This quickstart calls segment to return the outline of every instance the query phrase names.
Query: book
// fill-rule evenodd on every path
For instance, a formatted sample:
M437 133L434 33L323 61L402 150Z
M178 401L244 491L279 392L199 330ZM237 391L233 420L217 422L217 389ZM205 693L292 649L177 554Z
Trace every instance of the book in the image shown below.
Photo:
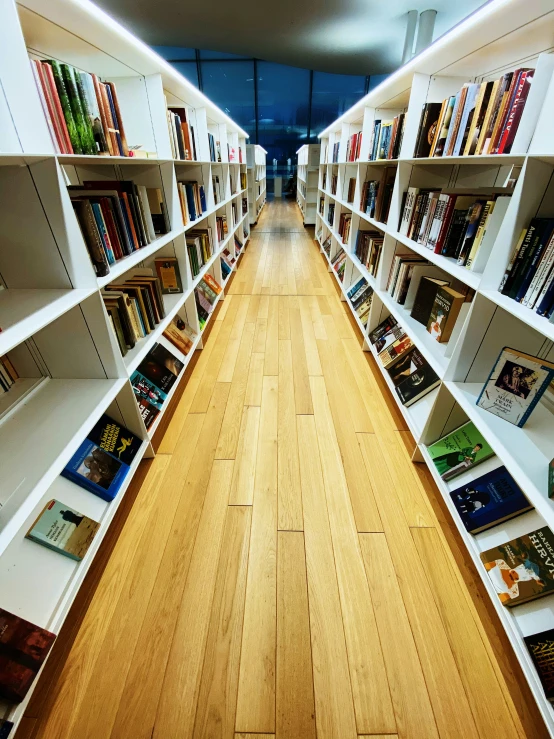
M0 739L8 739L12 730L14 726L13 722L6 719L0 719Z
M545 391L554 378L554 363L518 351L509 347L504 347L501 352L481 392L477 401L478 406L519 427L523 427Z
M410 338L406 336L404 336L395 341L380 352L379 352L378 356L384 368L388 369L391 367L413 348L413 344Z
M172 320L162 335L186 356L191 351L193 344L197 337L195 333L183 318L177 315Z
M180 271L178 261L176 257L163 257L155 259L155 268L160 281L161 288L163 294L183 293Z
M427 326L428 321L439 289L444 286L448 285L448 281L437 278L423 276L420 281L419 287L416 294L410 316L423 325Z
M428 157L433 143L438 122L439 115L442 107L442 103L426 103L423 106L414 152L414 158L419 158Z
M130 467L141 445L142 441L130 431L109 417L104 414L91 430L61 473L65 477L109 502L114 499L129 471Z
M447 481L463 473L469 468L482 462L494 455L493 450L472 422L468 422L428 446L428 452L442 480Z
M548 527L541 528L481 553L481 559L501 603L506 606L512 607L546 595L554 591L554 535Z
M458 292L447 286L440 286L436 294L435 298L427 324L427 332L440 343L448 342L451 336L462 305L465 301L465 296Z
M398 325L396 320L391 314L386 319L373 330L369 333L368 338L371 344L375 344L381 337L389 331L392 327Z
M551 460L548 466L548 495L550 498L554 498L554 460Z
M98 529L100 524L57 500L50 500L26 534L26 538L77 561L81 561L88 550Z
M528 511L533 508L518 485L505 467L503 466L483 475L451 492L450 496L467 531L472 534L476 534Z
M391 377L395 385L395 390L402 404L407 407L412 405L422 398L440 384L440 379L424 358L415 346L401 362L405 364L407 359L409 364L403 368L401 373L398 368L400 362L395 364L390 371Z
M550 702L554 702L554 628L527 636L524 636L524 641L540 679L546 697Z
M0 697L8 702L19 703L23 701L42 666L56 638L55 634L5 610L0 608Z
M184 364L170 351L162 344L158 343L153 346L147 357L155 361L159 366L163 367L177 377L184 368Z

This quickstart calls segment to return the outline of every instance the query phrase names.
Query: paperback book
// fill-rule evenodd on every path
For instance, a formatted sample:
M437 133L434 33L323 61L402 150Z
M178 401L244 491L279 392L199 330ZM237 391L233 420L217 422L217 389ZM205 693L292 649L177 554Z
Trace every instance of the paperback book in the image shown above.
M548 630L528 636L524 636L525 643L538 674L547 699L552 703L554 700L554 629L548 629Z
M440 379L415 346L403 359L392 367L390 373L395 385L395 390L402 404L408 408L422 398L440 384Z
M186 356L190 352L197 337L197 335L184 319L177 315L172 320L162 335Z
M60 502L56 500L50 500L27 533L26 538L77 561L81 561L89 548L99 527L99 523L89 518Z
M468 422L427 447L429 454L439 474L444 481L450 480L494 455L493 450L472 422Z

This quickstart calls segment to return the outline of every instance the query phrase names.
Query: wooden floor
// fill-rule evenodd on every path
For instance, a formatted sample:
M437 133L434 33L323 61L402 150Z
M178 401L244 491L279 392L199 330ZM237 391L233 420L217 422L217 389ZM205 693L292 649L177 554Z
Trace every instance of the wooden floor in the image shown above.
M17 738L64 739L316 739L438 739L545 737L546 733L481 588L437 500L435 488L425 468L410 461L413 444L370 356L364 353L324 261L292 203L267 204L162 441L156 458L147 464L134 504L105 548L87 595L75 606Z

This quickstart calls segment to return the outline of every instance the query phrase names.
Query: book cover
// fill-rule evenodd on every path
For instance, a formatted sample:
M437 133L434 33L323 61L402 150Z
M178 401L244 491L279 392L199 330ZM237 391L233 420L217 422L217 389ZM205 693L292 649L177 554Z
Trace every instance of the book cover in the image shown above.
M164 365L160 365L153 357L151 351L137 367L138 372L144 376L149 382L154 384L158 390L163 392L167 396L176 381L176 376L171 370L167 369Z
M195 333L180 316L175 316L171 322L167 327L163 334L165 338L169 341L186 356L191 350L196 337Z
M426 326L429 320L436 296L441 286L449 284L446 281L426 276L422 276L421 280L416 294L410 316L418 322Z
M519 515L533 508L518 485L505 467L502 466L451 492L450 496L467 531L472 534L476 534Z
M504 346L485 384L477 401L478 406L521 428L525 424L536 405L554 377L554 363L518 351Z
M90 546L98 529L100 524L56 500L50 500L27 533L26 538L77 561L82 560Z
M554 629L550 629L545 631L523 637L526 645L541 682L546 697L550 702L554 702Z
M384 368L389 369L408 352L413 348L413 344L410 338L406 336L397 340L378 354L379 358Z
M369 341L373 344L393 327L397 324L396 320L391 314L387 318L372 331L368 334Z
M10 733L14 726L13 722L9 721L5 719L0 719L0 739L8 739Z
M414 158L424 158L429 156L442 106L442 103L426 103L423 107L417 139L414 154Z
M472 422L468 422L428 446L428 452L442 480L447 481L466 471L470 467L480 463L493 456L494 452L482 435Z
M44 662L54 642L56 635L5 610L0 608L0 697L8 701L18 703L23 700Z
M184 364L171 353L166 347L159 343L157 343L150 352L149 356L162 367L164 367L175 376L178 376L184 367Z
M440 384L440 379L435 372L423 357L416 347L409 354L409 366L405 368L401 376L398 375L397 364L392 368L391 373L394 374L395 390L402 404L407 407L412 405L434 389Z
M447 286L442 286L438 289L427 324L427 332L440 343L448 342L451 336L458 316L461 308L465 300L465 296L458 292Z
M543 527L491 549L481 553L481 558L490 579L502 604L512 607L548 594L554 591L554 535L548 527Z
M145 377L140 371L136 370L131 376L130 380L135 396L143 398L159 410L162 408L163 404L167 398L167 394L162 390L152 381Z
M155 420L160 410L154 406L144 397L142 397L135 392L135 396L140 414L144 422L147 429L151 427Z
M173 257L164 257L155 259L155 267L161 285L162 293L166 294L183 293L180 271L177 258Z

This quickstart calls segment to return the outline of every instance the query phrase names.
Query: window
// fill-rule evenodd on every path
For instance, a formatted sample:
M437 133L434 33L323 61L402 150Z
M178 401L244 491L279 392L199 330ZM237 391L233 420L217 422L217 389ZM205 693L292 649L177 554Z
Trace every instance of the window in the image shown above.
M254 69L254 61L212 61L201 63L201 69L203 88L203 92L234 120L254 139L255 135Z
M200 59L204 61L205 60L244 59L248 59L251 57L247 57L230 53L224 52L204 50L200 50Z
M181 62L172 62L172 66L173 66L189 81L198 88L199 86L198 76L197 65L196 61L187 62L186 60Z
M313 77L311 125L311 142L317 142L317 134L322 131L344 112L359 100L365 93L365 76L346 75L320 72L314 71Z
M152 48L163 58L168 61L174 62L172 61L195 60L196 58L196 52L195 48L166 46L153 46Z

